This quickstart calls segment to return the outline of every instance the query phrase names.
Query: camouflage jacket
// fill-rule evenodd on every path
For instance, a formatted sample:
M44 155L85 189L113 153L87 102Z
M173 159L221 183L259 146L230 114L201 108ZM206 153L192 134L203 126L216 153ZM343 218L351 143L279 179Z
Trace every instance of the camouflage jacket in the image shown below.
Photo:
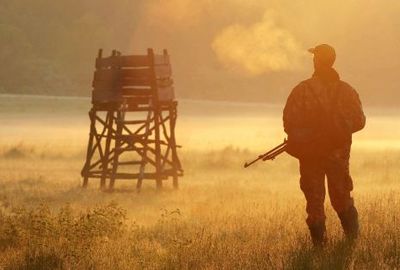
M347 146L351 144L351 134L360 130L365 126L365 117L359 97L357 93L350 85L345 82L340 80L338 74L336 79L326 80L314 73L313 77L300 83L294 88L289 96L283 112L284 131L288 134L289 140L300 142L314 141L318 136L320 145L330 145L336 148ZM332 72L337 73L332 68Z

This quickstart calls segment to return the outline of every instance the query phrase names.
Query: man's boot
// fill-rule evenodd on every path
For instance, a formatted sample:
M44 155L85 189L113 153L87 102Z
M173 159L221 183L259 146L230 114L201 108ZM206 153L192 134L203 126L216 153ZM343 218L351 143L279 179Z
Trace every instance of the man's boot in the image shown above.
M342 226L342 227L347 238L347 239L352 240L356 239L358 237L359 231L358 213L356 208L352 205L350 208L343 212L339 214L338 215L340 219Z
M323 247L323 246L326 241L326 231L325 222L319 222L321 223L310 224L308 225L310 232L310 233L314 247Z

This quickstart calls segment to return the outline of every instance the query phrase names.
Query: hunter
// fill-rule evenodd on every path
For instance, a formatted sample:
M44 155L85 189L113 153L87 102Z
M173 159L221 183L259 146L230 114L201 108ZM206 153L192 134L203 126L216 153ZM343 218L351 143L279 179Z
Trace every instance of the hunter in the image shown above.
M358 213L351 195L353 188L353 182L349 172L349 162L352 139L352 134L364 128L366 120L358 94L349 84L341 80L333 65L336 59L336 54L334 48L326 44L322 44L308 50L313 54L314 72L311 78L301 82L293 89L288 98L283 113L284 130L288 135L288 141L287 152L293 156L299 159L300 169L300 186L306 198L307 223L314 246L323 246L326 240L325 214L324 210L325 190L325 174L327 177L327 187L331 203L339 218L346 237L353 240L358 236L359 230Z

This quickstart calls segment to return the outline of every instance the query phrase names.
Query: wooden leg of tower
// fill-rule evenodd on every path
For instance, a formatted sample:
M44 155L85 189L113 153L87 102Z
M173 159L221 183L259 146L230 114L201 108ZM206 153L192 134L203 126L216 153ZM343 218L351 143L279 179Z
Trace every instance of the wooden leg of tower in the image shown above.
M88 144L86 157L86 161L83 169L82 170L83 182L82 187L87 189L89 177L89 170L91 162L93 150L92 152L93 144L93 142L96 131L95 124L95 120L96 122L95 116L96 112L92 109L89 113L89 117L91 122L90 127L90 131Z
M83 179L82 189L83 188L87 189L86 188L88 187L88 183L89 177L88 176L84 176Z
M145 167L146 163L145 165L146 160L145 159L146 155L146 151L144 147L141 153L142 159L142 164L140 165L139 172L139 176L137 180L136 187L137 194L138 193L140 193L142 187L143 177L144 179ZM146 140L146 144L147 146L147 142Z
M180 165L179 159L178 159L176 143L175 132L176 121L177 115L176 108L176 104L172 107L171 107L169 112L170 114L170 142L172 153L173 174L173 186L176 190L177 189L179 188L178 177L178 172Z
M140 153L142 164L141 162L139 176L137 182L136 188L138 193L141 191L142 183L143 181L146 168L147 160L147 153L148 153L147 149L149 142L150 133L150 128L151 126L153 113L150 109L147 113L146 121L145 126L145 143L144 141L145 148L144 146ZM152 102L151 100L149 106L151 107Z
M137 194L138 193L140 193L144 176L145 166L145 161L143 157L146 155L146 151L147 150L143 149L141 154L142 156L142 162L143 162L140 166L139 172L139 176L137 180L136 187Z
M156 167L155 165L156 171L156 186L158 190L162 189L161 160L161 152L160 131L160 109L157 107L154 114L155 126L154 133L155 131L155 155Z
M108 165L110 158L110 148L112 136L112 132L114 117L114 112L112 111L108 111L107 114L105 123L107 130L106 141L105 146L105 150L102 162L102 174L100 184L100 189L104 189L106 184L106 180L108 175Z
M122 124L123 118L123 114L121 111L117 111L116 120L116 127L115 144L115 148L112 165L112 170L110 178L109 189L111 191L112 191L114 187L118 169L119 161L119 156L121 152L122 143L121 139L123 128L123 122Z

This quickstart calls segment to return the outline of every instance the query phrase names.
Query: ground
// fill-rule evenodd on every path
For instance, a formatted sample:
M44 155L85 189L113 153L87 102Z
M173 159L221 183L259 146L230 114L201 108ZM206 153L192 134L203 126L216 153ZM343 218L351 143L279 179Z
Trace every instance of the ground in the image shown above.
M327 200L326 205L329 242L325 250L314 250L311 246L305 222L305 201L299 187L297 161L285 154L271 162L261 163L243 170L243 162L282 142L284 135L281 128L280 106L189 101L181 101L177 132L178 142L183 145L180 153L186 176L181 179L179 191L173 190L171 181L166 183L163 192L156 192L154 182L146 182L142 193L136 194L134 182L117 182L115 193L106 193L98 190L99 183L93 180L87 190L82 190L80 172L84 161L89 125L87 113L91 102L84 98L61 98L18 96L0 96L0 212L0 268L9 269L395 269L400 267L400 235L398 215L400 208L399 164L400 158L400 132L396 127L400 118L399 109L366 108L368 119L367 128L355 136L351 161L351 169L355 184L354 198L360 213L361 237L353 246L344 242L339 222Z

